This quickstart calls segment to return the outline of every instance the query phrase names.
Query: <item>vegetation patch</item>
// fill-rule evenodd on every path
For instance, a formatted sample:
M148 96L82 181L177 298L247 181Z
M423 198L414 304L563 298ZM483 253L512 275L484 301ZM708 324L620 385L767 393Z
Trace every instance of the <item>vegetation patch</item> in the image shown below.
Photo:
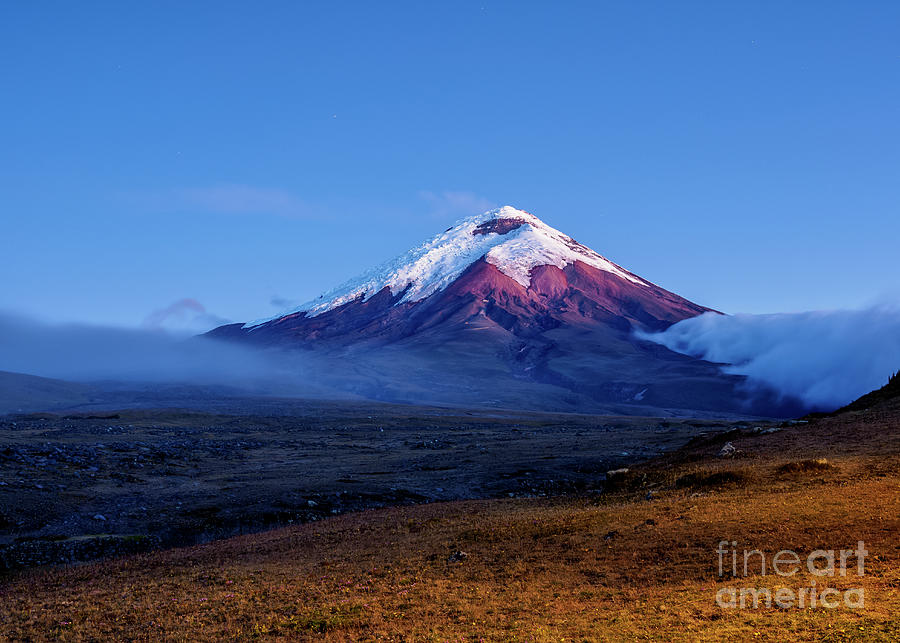
M327 610L315 609L303 614L295 615L281 621L273 628L277 633L292 632L304 632L322 634L348 628L358 624L363 607L359 605L348 605L339 607L333 607Z
M749 481L749 476L744 470L726 470L724 471L709 472L703 471L693 472L677 478L675 484L676 488L712 488L733 485L744 484Z
M813 474L839 470L838 467L834 465L824 458L817 459L808 459L787 463L780 466L775 470L779 475L785 475L809 473Z
M604 487L605 490L611 492L633 492L639 490L648 484L647 471L636 471L628 469L620 469L607 472Z

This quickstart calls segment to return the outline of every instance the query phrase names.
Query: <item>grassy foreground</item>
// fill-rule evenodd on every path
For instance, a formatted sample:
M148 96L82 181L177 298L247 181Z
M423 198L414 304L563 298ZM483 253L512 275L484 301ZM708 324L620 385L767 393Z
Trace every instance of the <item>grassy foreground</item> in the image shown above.
M896 405L811 422L766 435L734 435L695 444L678 453L613 478L608 491L595 497L458 502L369 511L226 541L71 568L21 573L4 581L0 594L2 633L7 640L329 640L460 641L729 640L900 641L900 409ZM805 570L795 576L719 577L716 547L721 540L737 541L737 550L758 549L772 557L778 550L853 549L863 539L869 552L864 574L830 578L815 578ZM715 603L716 590L725 587L808 587L813 581L840 589L864 588L865 607L724 609ZM727 438L740 451L733 459L715 456Z

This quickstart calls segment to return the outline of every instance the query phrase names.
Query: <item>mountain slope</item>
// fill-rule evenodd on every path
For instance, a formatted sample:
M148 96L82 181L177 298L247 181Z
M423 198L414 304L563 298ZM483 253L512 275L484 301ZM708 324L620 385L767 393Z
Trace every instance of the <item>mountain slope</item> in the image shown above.
M578 261L617 276L625 281L645 285L649 284L526 212L507 206L463 219L418 247L369 271L310 302L271 318L246 324L244 328L252 328L293 313L304 312L311 317L360 299L365 300L387 289L397 298L396 303L416 302L446 288L464 273L473 263L482 258L525 288L530 285L532 270L539 266L552 265L560 268Z
M891 402L896 403L900 402L900 372L896 372L884 386L862 396L850 404L834 412L835 415L846 411L860 411L865 410L886 402Z
M332 368L310 374L359 394L395 401L466 404L609 412L654 413L661 409L749 412L742 378L721 375L717 367L635 338L634 331L661 331L676 322L709 311L622 268L524 211L506 207L463 220L425 243L298 308L269 319L220 327L210 332L212 337L261 345L314 350L334 360Z
M24 374L0 371L0 415L8 413L23 413L61 408L66 408L90 402L97 396L97 391L89 385L76 383Z
M463 324L487 320L518 335L566 325L577 326L609 325L622 329L660 330L673 323L709 310L645 281L523 211L505 207L463 220L419 247L295 309L267 319L215 329L213 336L241 336L255 342L292 344L336 338L344 342L376 337L395 340L443 323Z

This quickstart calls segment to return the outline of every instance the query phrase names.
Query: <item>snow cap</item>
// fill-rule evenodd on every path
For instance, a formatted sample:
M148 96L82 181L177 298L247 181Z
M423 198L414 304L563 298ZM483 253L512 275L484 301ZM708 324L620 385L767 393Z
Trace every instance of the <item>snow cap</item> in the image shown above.
M647 282L618 266L527 212L510 206L504 206L478 215L461 219L448 229L415 248L353 279L309 302L273 317L246 323L243 328L252 328L302 311L311 317L358 299L367 299L387 286L393 294L405 293L398 303L419 301L449 286L473 263L482 258L525 287L529 287L531 271L538 265L553 265L559 268L580 261L636 284L646 286Z

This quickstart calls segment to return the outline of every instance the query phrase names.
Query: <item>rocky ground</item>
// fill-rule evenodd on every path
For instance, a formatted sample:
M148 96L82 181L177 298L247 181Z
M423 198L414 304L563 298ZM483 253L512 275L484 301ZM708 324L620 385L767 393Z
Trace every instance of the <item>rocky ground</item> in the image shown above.
M278 415L225 415L178 411L129 411L89 414L45 414L10 416L0 419L0 568L71 561L165 546L178 546L367 508L441 500L549 495L596 490L608 471L682 445L696 434L726 430L732 425L713 421L450 411L441 409L348 403L319 403Z

